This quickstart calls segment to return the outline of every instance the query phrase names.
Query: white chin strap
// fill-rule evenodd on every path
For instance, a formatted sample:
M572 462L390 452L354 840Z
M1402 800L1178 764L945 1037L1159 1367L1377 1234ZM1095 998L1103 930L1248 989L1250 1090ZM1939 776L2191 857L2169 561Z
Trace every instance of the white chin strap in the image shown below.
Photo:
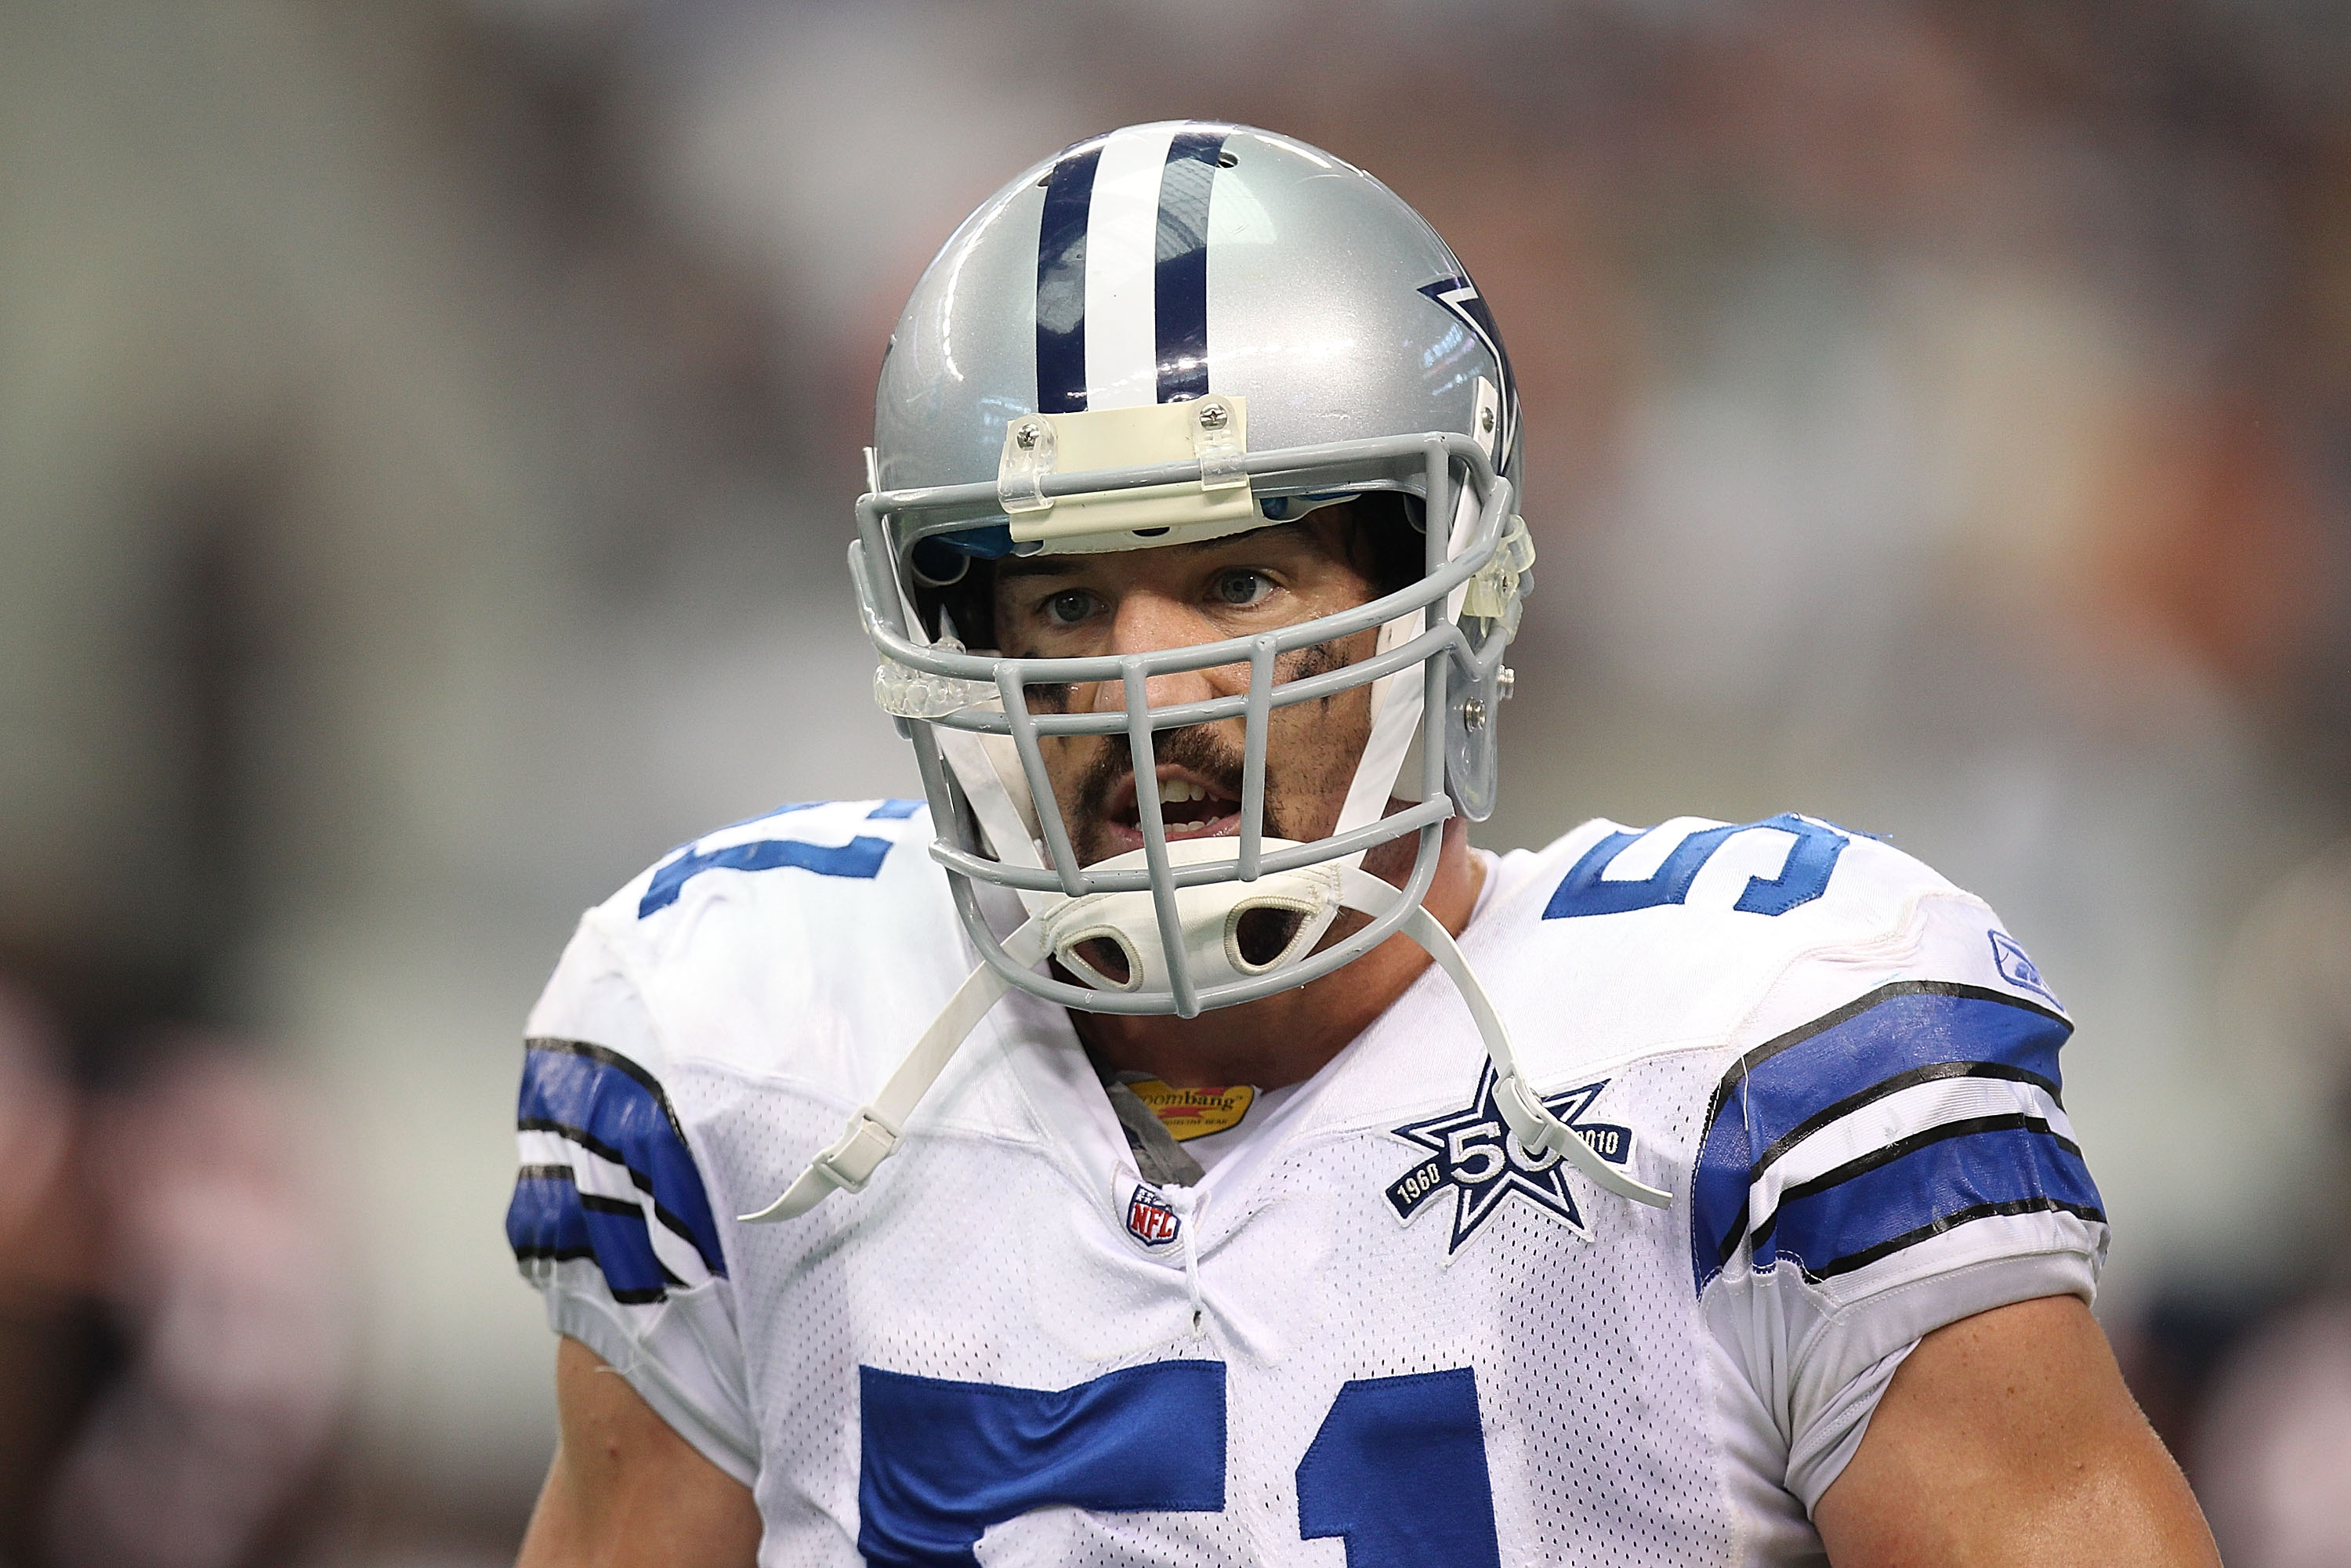
M1332 862L1263 877L1254 883L1219 883L1179 890L1186 956L1204 983L1264 972L1302 960L1343 906L1376 918L1394 908L1402 892L1357 868ZM738 1218L752 1223L791 1219L808 1212L835 1190L860 1192L901 1140L907 1120L968 1034L1011 986L996 969L983 966L967 977L873 1100L858 1113L839 1140L815 1157L773 1204ZM1401 927L1454 979L1497 1071L1496 1102L1518 1143L1531 1155L1556 1153L1608 1192L1646 1205L1667 1207L1670 1194L1641 1183L1603 1158L1552 1112L1521 1076L1504 1026L1449 933L1425 907L1415 906ZM1051 907L1026 923L1003 944L1011 961L1025 967L1040 961L1049 950L1102 989L1123 990L1165 980L1147 967L1160 947L1152 895L1144 892L1051 899ZM1297 917L1296 928L1280 953L1262 964L1249 959L1238 934L1242 917L1257 908ZM1127 957L1127 982L1114 985L1076 949L1095 940L1123 946ZM1237 853L1235 841L1217 839L1169 844L1171 862L1188 864ZM1141 862L1137 852L1107 863L1104 870Z

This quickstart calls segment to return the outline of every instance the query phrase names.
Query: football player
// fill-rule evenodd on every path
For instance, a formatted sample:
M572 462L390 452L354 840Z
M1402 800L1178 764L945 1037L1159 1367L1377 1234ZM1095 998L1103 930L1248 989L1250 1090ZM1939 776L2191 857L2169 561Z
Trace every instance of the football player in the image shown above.
M1880 841L1817 819L1583 825L1538 852L1475 852L1464 826L1491 810L1508 646L1531 583L1511 371L1486 302L1438 235L1369 175L1299 141L1229 124L1162 123L1113 131L1022 172L957 230L920 282L890 341L851 565L886 709L913 745L926 799L789 806L675 850L584 917L529 1023L510 1237L558 1331L560 1446L522 1555L526 1563L2211 1563L2194 1499L2129 1397L2089 1310L2107 1228L2059 1089L2064 1009L1986 905Z

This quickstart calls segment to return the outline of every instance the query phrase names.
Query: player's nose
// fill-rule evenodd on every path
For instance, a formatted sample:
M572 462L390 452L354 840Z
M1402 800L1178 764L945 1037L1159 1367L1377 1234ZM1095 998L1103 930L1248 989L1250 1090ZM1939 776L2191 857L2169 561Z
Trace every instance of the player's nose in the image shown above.
M1220 640L1220 631L1207 616L1176 598L1144 591L1123 595L1113 618L1110 652L1116 655L1160 652ZM1145 683L1145 701L1154 708L1207 699L1224 693L1217 670L1193 670L1151 676ZM1105 695L1113 704L1123 706L1125 699L1122 684L1111 683ZM1241 666L1242 679L1246 682L1246 666Z

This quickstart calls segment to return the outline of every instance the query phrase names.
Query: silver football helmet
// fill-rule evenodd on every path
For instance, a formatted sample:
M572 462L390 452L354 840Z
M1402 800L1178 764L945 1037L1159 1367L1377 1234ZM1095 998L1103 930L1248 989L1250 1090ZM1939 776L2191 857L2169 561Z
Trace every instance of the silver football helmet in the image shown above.
M983 963L879 1097L760 1218L801 1213L834 1188L861 1188L963 1036L1010 987L1080 1009L1192 1015L1306 984L1406 932L1457 979L1499 1065L1501 1101L1524 1147L1557 1150L1609 1189L1652 1203L1665 1198L1593 1155L1518 1078L1502 1027L1442 925L1423 909L1449 816L1483 820L1494 803L1499 711L1533 550L1517 510L1518 408L1508 361L1487 305L1449 248L1416 213L1369 175L1301 141L1234 124L1170 121L1123 129L1080 143L1019 175L961 225L916 285L885 353L851 568L879 666L875 697L914 745L956 908ZM1140 653L1020 659L964 645L942 602L979 563L1039 553L1132 551L1241 534L1336 501L1381 491L1399 494L1420 533L1418 577L1364 605L1260 634ZM1172 836L1157 788L1137 788L1141 849L1081 864L1045 764L1044 745L1061 736L1123 737L1136 783L1156 779L1155 740L1167 731L1239 718L1245 736L1238 831L1228 837ZM1333 831L1308 843L1266 833L1266 743L1274 709L1370 686L1371 730ZM1154 707L1145 685L1155 675L1247 667L1247 694ZM1281 655L1377 630L1373 656L1295 680L1279 677ZM1035 694L1075 683L1121 683L1123 712L1065 712ZM1412 835L1416 852L1401 890L1360 870L1366 850ZM983 910L982 887L1010 890L1030 918L1000 938ZM1277 950L1242 940L1249 915L1276 913ZM1342 940L1324 940L1343 907L1371 917Z

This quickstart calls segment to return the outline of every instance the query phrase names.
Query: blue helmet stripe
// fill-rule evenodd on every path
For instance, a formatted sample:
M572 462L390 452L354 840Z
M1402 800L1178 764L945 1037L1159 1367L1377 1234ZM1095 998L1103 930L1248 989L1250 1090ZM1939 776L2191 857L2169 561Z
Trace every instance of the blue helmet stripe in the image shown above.
M1047 178L1038 246L1035 342L1038 412L1044 413L1083 412L1087 407L1085 329L1086 237L1095 175L1102 147L1098 141L1059 161Z
M1227 135L1223 129L1178 131L1170 141L1160 185L1155 285L1156 401L1165 402L1201 397L1209 390L1207 357L1207 248L1210 195Z

